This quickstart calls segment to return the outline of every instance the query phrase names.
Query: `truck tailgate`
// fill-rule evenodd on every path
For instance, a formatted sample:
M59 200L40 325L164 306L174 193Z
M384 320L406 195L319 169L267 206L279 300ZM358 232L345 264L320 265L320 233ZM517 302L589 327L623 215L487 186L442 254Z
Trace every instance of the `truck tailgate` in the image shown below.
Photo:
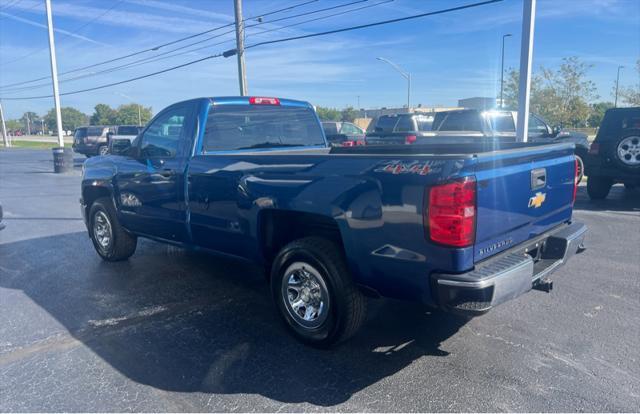
M477 182L477 200L476 243L474 249L474 262L478 262L509 248L533 238L562 223L569 221L572 213L575 179L575 160L573 144L556 144L552 145L536 146L494 153L479 154L475 173Z

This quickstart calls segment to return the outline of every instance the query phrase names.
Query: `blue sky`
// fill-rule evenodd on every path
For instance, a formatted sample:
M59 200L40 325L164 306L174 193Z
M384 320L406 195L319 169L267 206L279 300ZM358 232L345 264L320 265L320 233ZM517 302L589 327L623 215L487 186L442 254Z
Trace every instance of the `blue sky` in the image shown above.
M499 89L501 37L507 32L514 35L506 40L505 67L518 67L522 11L522 0L505 0L497 4L385 26L251 49L246 54L248 83L250 95L277 96L307 100L317 105L337 107L356 106L360 96L360 107L400 106L406 102L406 83L392 68L375 59L380 56L390 59L412 74L412 103L421 103L425 106L454 106L459 98L478 96L495 96ZM60 72L134 52L233 21L233 0L52 0ZM640 0L538 0L533 67L556 67L564 56L577 56L593 66L588 76L596 83L601 100L612 100L611 91L618 65L624 65L621 85L640 82L633 66L640 55ZM62 97L62 105L75 107L89 114L98 102L115 106L135 100L158 111L172 102L199 96L238 95L236 58L218 58L140 81L92 92ZM0 86L46 76L50 73L43 0L0 0ZM299 35L404 16L472 3L477 0L397 0L289 28L281 27L310 19L379 3L384 0L370 0L332 11L270 23L274 19L350 2L355 0L320 0L302 7L265 17L263 24L247 30L246 45L265 40ZM206 49L138 66L60 84L61 92L77 90L141 75L232 48L234 35L228 34L197 46L212 45ZM54 105L50 98L30 101L4 101L6 116L15 119L28 109L43 114ZM244 17L258 15L304 1L300 0L244 0ZM40 82L45 84L37 89L2 93L3 97L51 94L50 82ZM120 61L67 76L76 76L127 63ZM165 48L134 58L139 59L169 49Z

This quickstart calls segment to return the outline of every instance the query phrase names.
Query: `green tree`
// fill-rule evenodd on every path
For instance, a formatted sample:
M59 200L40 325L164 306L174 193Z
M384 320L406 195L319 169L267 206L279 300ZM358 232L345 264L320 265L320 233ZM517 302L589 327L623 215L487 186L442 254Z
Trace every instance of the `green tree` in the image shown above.
M21 121L16 119L11 119L13 120L7 120L6 123L6 128L11 131L20 130L24 129L24 125Z
M316 109L317 114L321 121L341 121L342 115L340 111L336 109L332 108L327 108L318 106Z
M94 112L90 118L90 125L111 125L116 123L117 112L107 104L97 104L94 108Z
M116 111L115 122L113 123L120 125L128 124L132 124L137 125L139 121L139 114L141 119L141 124L144 125L152 118L152 108L143 106L138 104L133 103L119 106Z
M352 107L350 106L346 108L341 112L341 119L339 120L346 122L353 122L357 117L359 112Z
M591 105L591 113L589 117L587 122L589 127L598 127L602 120L607 109L612 108L615 104L612 102L599 102Z
M87 115L72 107L62 107L61 112L62 124L63 130L73 130L79 126L88 124L89 118ZM56 113L53 107L44 117L47 128L52 131L57 131L56 122Z
M34 133L35 131L40 129L38 125L40 119L37 113L28 111L24 113L20 120L22 124L22 129L27 133L29 132Z
M623 103L628 106L640 106L640 58L636 62L636 75L637 83L633 85L627 87L619 88L619 95L622 99Z
M539 114L552 124L579 126L585 126L592 111L590 104L597 97L595 84L586 78L588 70L593 66L580 61L577 57L563 58L562 65L556 70L540 67L540 74L532 74L530 106L531 111ZM518 72L512 69L507 74L505 82L505 105L511 109L517 109L519 79Z

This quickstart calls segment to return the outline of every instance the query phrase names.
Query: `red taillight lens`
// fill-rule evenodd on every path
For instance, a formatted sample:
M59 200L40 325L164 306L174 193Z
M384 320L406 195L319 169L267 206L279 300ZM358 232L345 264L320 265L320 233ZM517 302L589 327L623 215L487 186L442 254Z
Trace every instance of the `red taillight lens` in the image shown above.
M464 247L472 245L475 240L476 192L476 182L474 177L468 177L462 180L432 187L429 191L426 222L430 239L436 243L458 247Z
M417 136L415 135L407 135L405 138L405 144L412 144L416 142L417 138Z
M342 146L345 147L352 147L356 145L357 144L353 141L349 140L345 141L343 141Z
M595 142L593 142L590 147L589 152L589 154L596 155L598 155L599 151L599 143Z
M572 203L573 204L575 203L577 195L578 183L578 176L579 164L577 158L574 161L574 185Z
M249 103L255 105L280 105L280 102L278 98L262 97L250 97L249 99Z
M362 146L366 145L365 141L363 140L357 140L356 142L356 146Z

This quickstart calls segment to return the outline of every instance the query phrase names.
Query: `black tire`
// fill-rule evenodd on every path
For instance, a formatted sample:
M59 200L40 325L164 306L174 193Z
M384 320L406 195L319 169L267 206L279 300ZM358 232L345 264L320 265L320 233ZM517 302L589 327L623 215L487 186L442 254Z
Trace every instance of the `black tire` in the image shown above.
M291 242L281 249L274 261L271 272L271 286L272 294L281 315L289 329L296 338L305 343L320 348L325 348L345 340L354 335L363 323L366 317L366 299L355 284L349 272L343 252L336 244L326 239L317 237L308 237ZM321 285L326 289L327 298L326 307L319 315L324 315L322 322L317 326L304 326L293 314L290 292L292 273L287 274L287 270L301 263L309 266L316 276L320 276ZM283 288L286 282L286 297ZM306 271L303 265L302 272Z
M120 261L128 259L136 250L137 242L137 238L126 231L120 224L117 218L116 212L111 199L107 197L96 199L90 208L89 217L89 233L95 249L102 259L108 261ZM106 219L110 233L109 242L104 244L104 237L100 242L99 230L96 226L102 226Z
M613 183L611 179L606 177L590 176L587 181L587 192L591 200L601 200L606 198L609 193Z

